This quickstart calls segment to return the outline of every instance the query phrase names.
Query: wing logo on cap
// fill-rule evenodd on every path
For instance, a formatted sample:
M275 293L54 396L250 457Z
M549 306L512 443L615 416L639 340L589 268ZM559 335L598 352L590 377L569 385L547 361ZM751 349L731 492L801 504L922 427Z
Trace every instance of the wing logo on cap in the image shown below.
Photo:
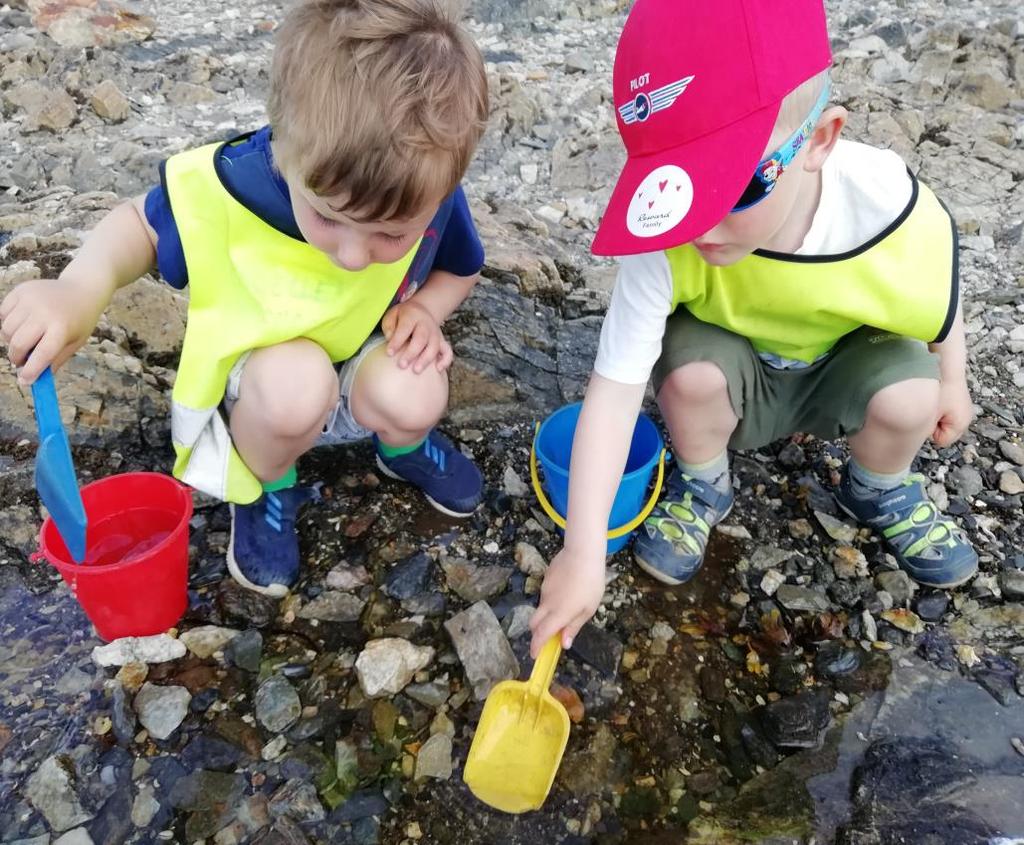
M633 101L621 106L618 110L623 122L627 125L646 122L652 115L673 106L695 77L691 75L649 93L643 92L639 93Z

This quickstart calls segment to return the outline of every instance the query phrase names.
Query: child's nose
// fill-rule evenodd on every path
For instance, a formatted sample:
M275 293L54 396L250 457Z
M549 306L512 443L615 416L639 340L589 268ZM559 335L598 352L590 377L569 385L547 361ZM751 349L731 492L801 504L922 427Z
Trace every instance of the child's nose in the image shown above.
M371 263L369 251L365 239L351 234L340 238L335 251L335 262L342 268L351 272L357 272L363 270Z

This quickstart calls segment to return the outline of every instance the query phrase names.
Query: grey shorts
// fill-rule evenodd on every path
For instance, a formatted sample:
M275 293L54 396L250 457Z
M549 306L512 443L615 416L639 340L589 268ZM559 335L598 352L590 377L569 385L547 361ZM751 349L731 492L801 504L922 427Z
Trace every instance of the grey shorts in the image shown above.
M682 306L667 321L662 354L654 369L654 385L657 392L673 371L689 363L710 362L721 368L726 377L731 405L740 422L729 443L732 449L754 449L801 431L827 440L856 433L863 427L869 401L880 390L908 379L939 379L939 358L922 342L864 326L841 339L826 357L803 369L785 370L773 368L761 360L748 339L698 319Z
M322 435L317 442L316 446L337 445L359 441L371 437L373 432L360 425L353 416L350 405L350 399L356 373L359 367L368 354L386 342L382 334L373 334L353 357L336 366L338 375L339 399L337 404L326 421ZM229 375L224 398L224 409L228 415L240 395L241 376L251 353L245 353L235 364Z

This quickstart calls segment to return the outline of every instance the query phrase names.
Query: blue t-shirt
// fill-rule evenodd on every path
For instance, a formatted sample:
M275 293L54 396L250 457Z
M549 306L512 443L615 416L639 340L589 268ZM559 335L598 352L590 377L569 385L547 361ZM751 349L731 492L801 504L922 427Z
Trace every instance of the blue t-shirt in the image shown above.
M297 226L292 210L287 184L273 165L270 142L271 132L269 126L224 145L218 153L217 171L226 189L243 205L272 227L298 240L304 240ZM395 301L406 298L421 286L433 270L446 271L458 276L469 277L479 272L484 262L484 252L463 192L460 187L441 204L435 217L424 233L419 249ZM147 220L158 236L157 263L162 278L175 288L182 289L188 285L187 265L164 180L164 164L161 164L161 184L146 195L145 208Z

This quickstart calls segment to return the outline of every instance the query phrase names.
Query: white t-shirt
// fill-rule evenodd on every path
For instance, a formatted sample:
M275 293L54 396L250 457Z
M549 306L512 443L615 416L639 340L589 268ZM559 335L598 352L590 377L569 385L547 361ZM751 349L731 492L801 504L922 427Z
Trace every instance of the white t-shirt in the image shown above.
M797 255L836 255L851 251L882 232L904 211L911 198L913 186L904 162L896 153L841 139L823 167L820 201L809 230ZM673 284L669 262L664 252L655 252L621 258L618 277L604 322L594 369L600 376L625 384L642 384L647 382L661 353L666 321L672 312Z

